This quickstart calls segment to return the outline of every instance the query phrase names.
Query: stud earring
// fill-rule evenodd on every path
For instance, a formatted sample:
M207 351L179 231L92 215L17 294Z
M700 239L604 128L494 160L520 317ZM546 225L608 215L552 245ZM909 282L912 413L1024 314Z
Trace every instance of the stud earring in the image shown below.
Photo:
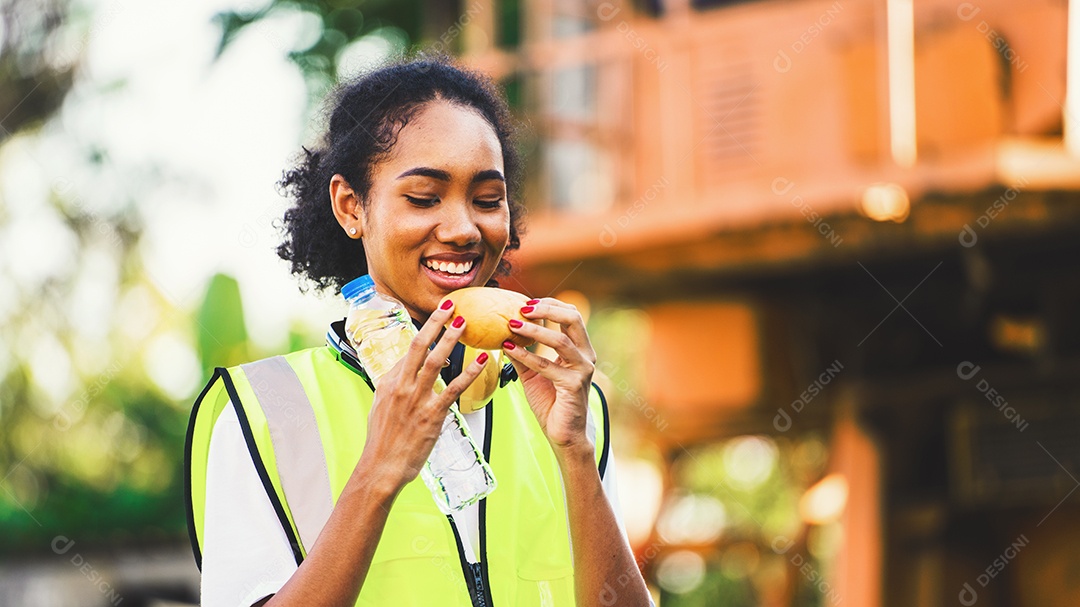
M352 235L356 235L357 231L355 227L351 227L349 230L349 234Z

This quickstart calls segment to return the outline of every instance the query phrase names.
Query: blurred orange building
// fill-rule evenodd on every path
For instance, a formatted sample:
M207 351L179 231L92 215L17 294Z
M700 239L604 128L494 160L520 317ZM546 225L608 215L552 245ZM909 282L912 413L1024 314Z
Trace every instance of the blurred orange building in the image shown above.
M973 605L1065 606L1080 603L1080 519L1074 497L1080 453L1080 324L1075 313L1080 295L1080 23L1064 0L875 0L576 2L555 0L463 1L457 23L429 23L432 32L460 31L465 60L496 76L531 123L525 150L532 160L529 234L515 261L530 293L583 292L597 305L630 304L646 310L652 325L644 384L648 403L670 423L650 436L670 460L686 447L746 434L781 436L817 429L829 436L830 472L844 481L843 534L821 603L869 607ZM792 557L785 590L762 599L761 605L795 605L798 584L817 583Z

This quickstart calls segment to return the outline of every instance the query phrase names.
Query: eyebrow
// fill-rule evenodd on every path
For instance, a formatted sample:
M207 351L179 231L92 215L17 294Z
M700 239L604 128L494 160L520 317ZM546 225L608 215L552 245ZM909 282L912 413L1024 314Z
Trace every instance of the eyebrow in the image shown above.
M449 172L443 170L426 167L415 167L404 172L397 177L399 180L406 177L413 176L420 176L427 177L446 182L451 181L451 177ZM505 182L505 178L500 171L493 169L489 169L480 171L474 175L471 181L472 185L483 181L495 180Z

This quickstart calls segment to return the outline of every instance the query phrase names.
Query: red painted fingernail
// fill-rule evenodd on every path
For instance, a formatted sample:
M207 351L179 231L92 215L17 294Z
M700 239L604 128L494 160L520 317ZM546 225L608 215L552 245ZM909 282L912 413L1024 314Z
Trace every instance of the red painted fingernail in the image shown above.
M534 307L530 305L531 306L526 306L520 309L523 314L527 314L530 313L534 311Z
M462 316L457 316L452 323L453 328L459 328L464 324L465 320Z
M531 299L526 302L530 305L537 304L541 301L538 299Z
M476 361L480 364L484 364L487 361L489 356L487 352L483 352L477 357Z
M446 300L440 305L441 309L446 310L450 309L454 305L452 301L450 300Z
M510 319L509 322L509 326L513 328L520 328L523 324L520 320L514 319Z
M513 342L509 341L504 341L503 343L503 347L507 350L512 350L516 348L516 346Z

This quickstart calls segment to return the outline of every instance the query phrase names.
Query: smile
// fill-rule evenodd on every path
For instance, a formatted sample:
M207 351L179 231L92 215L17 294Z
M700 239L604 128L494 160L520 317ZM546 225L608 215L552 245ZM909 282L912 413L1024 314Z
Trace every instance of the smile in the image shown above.
M474 264L474 260L458 263L434 260L435 259L427 259L424 264L430 269L454 275L462 275L471 271Z

